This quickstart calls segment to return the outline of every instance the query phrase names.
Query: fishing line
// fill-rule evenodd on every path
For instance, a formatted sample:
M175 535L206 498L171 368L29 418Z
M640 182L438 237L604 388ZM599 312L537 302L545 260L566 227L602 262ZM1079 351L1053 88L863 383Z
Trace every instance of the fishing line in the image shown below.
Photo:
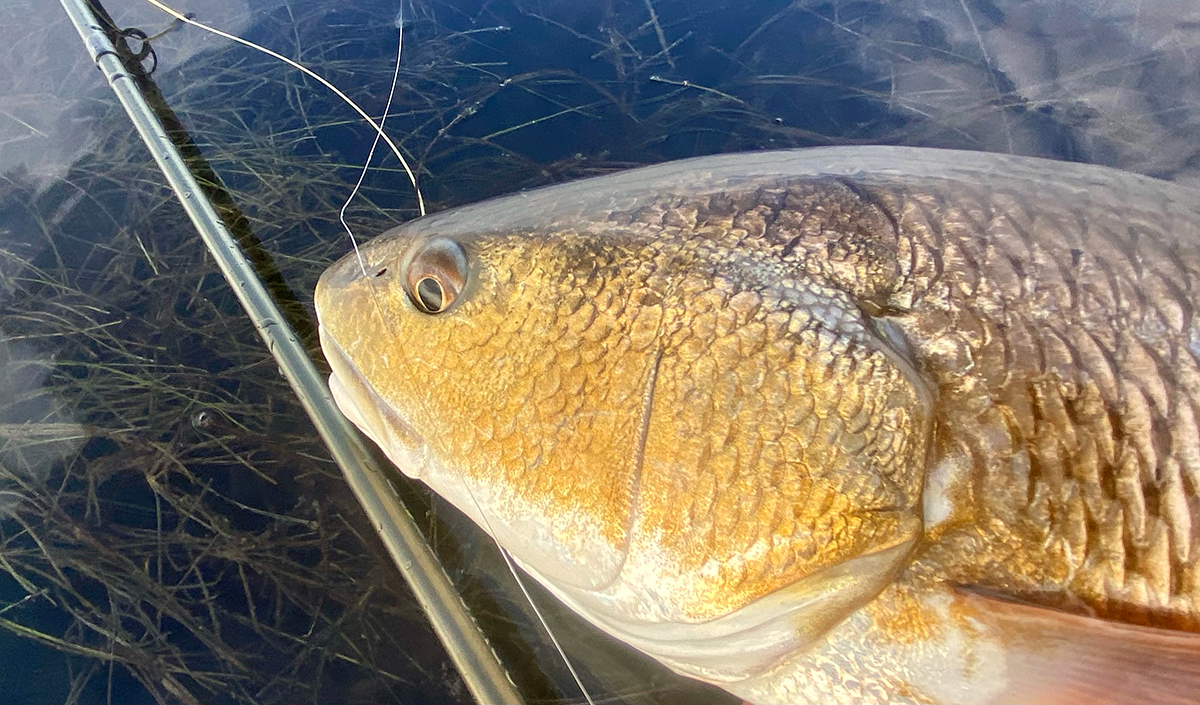
M504 547L500 545L498 539L492 536L510 572L516 581L526 600L533 610L543 628L548 635L585 699L588 705L596 705L589 692L584 685L572 662L567 656L563 648L538 607L533 600L524 583L520 577L509 552Z
M339 219L349 236L364 278L368 276L357 240L345 218L345 214L352 200L357 194L364 180L383 131L395 94L401 62L404 29L403 8L402 3L394 25L398 31L398 45L394 70L391 86L383 113L380 119L378 132L376 134L356 183L339 212Z
M256 50L280 61L312 78L335 94L374 128L376 134L369 155L354 189L339 213L339 219L349 235L364 279L368 276L356 238L344 218L345 211L361 184L379 140L385 141L400 162L412 185L417 199L419 216L427 215L424 201L415 175L399 148L382 129L390 108L397 84L403 36L403 9L402 5L394 23L399 33L396 68L394 72L392 86L384 112L379 123L375 122L356 102L326 79L307 67L283 55L248 40L212 27L196 20L192 16L181 13L158 0L145 0L150 4L172 16L176 22L182 22ZM387 319L383 313L377 297L372 286L373 299L378 312L386 327Z
M480 516L488 533L499 550L504 562L531 608L556 649L586 701L590 705L595 705L595 702L579 676L572 662L559 642L542 613L532 598L517 570L515 563L510 554L501 544L484 511L471 489L470 484L460 473L456 473Z
M414 173L399 148L383 130L381 125L372 118L356 103L329 81L305 66L283 55L250 41L199 22L157 0L145 0L150 4L172 16L177 20L264 53L302 72L334 93L375 129L377 136L387 144L400 162L414 189L418 203L418 211L421 216L426 215L425 204Z

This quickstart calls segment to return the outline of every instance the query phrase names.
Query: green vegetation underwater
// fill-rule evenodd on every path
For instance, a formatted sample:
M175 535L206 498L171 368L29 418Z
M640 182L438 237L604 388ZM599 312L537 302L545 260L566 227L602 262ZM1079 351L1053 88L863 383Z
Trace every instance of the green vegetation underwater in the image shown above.
M9 70L0 79L0 702L122 703L469 702L470 696L282 376L56 2L6 0L0 30ZM385 128L411 159L431 213L501 194L661 161L724 152L842 144L895 144L993 151L1103 164L1196 186L1200 175L1200 6L1179 0L1097 3L1062 0L737 1L727 0L434 0L404 4L403 67ZM369 151L374 132L316 81L258 52L177 23L142 0L101 2L128 40L192 142L220 210L312 352L318 352L311 297L319 273L351 247L337 216ZM387 103L396 51L397 0L178 0L174 8L305 63L377 116ZM528 702L580 702L582 696L489 539L422 486L407 484L403 497ZM532 586L536 601L598 703L733 702L726 693L679 677L606 637ZM347 217L361 239L417 216L416 196L396 159L379 150Z

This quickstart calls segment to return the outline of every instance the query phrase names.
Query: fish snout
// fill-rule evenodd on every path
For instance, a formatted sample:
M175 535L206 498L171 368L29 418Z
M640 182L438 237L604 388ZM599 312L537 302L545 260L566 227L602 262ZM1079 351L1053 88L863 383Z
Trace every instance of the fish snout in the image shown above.
M318 300L318 311L320 307L321 292L341 291L350 287L361 280L380 277L387 274L387 268L384 264L372 261L371 253L364 247L348 253L324 271L318 281L314 298Z

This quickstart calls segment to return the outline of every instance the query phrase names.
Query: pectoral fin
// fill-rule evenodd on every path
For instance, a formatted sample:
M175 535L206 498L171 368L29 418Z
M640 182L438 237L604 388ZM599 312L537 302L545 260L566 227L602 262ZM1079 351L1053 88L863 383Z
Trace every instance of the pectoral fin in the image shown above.
M1003 600L962 590L958 595L965 612L995 630L1005 644L1007 689L993 701L999 703L1081 704L1116 703L1200 703L1200 634L1121 623Z

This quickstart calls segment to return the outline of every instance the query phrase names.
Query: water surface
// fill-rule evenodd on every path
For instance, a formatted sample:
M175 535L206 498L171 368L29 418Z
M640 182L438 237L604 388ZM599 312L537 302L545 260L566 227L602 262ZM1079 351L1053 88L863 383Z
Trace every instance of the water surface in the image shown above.
M0 37L16 70L0 78L0 589L0 689L6 702L407 702L464 702L467 694L297 405L56 3L13 0L0 20ZM1030 1L772 2L440 0L406 5L405 56L388 130L417 165L426 199L434 211L512 191L669 159L719 152L835 144L887 143L998 151L1104 164L1192 184L1200 182L1200 9L1192 2L1097 3ZM323 87L270 59L190 27L155 38L155 82L220 185L223 211L312 345L311 288L323 267L350 248L336 216L370 147L371 133ZM178 0L178 9L307 63L378 115L386 103L396 44L396 2L333 0ZM531 702L579 701L579 694L486 540L420 486L406 498ZM609 702L717 702L726 695L683 680L604 637L536 594L595 696ZM364 238L415 215L416 199L394 158L379 153L350 218ZM104 2L117 24L153 35L171 26L168 18L139 0Z

